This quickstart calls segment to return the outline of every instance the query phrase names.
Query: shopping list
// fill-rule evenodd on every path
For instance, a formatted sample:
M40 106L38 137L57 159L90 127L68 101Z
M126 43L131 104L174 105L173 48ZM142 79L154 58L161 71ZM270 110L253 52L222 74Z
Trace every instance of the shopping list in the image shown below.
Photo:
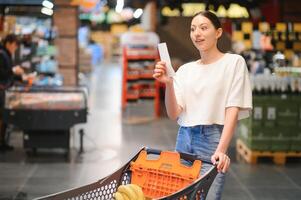
M175 76L175 72L171 64L171 62L167 47L166 43L159 43L158 45L158 49L161 61L164 61L166 64L166 69L167 67L166 71L168 76L171 77Z

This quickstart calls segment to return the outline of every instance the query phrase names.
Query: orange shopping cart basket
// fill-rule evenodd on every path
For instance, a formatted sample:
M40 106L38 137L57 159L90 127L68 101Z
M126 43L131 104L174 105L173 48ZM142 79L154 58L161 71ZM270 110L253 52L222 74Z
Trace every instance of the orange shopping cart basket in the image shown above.
M113 194L115 193L120 185L124 185L132 183L139 185L142 189L147 199L160 200L199 200L201 195L205 198L212 183L217 174L217 170L214 164L206 173L199 176L200 167L202 163L207 162L193 155L181 153L157 150L144 147L127 163L114 173L98 181L91 184L50 195L37 198L34 200L114 200ZM190 166L181 164L180 161L194 163Z

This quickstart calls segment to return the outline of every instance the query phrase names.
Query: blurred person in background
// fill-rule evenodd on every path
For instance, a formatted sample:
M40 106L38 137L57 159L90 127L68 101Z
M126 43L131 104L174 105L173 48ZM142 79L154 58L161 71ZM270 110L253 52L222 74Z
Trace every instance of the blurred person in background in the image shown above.
M13 147L7 144L6 135L7 124L3 122L2 117L5 101L5 90L11 86L12 86L15 80L22 80L22 75L24 74L24 70L19 66L13 66L13 57L19 45L18 37L17 36L13 34L8 34L2 41L2 43L0 47L0 151L14 150L13 149Z
M208 200L220 200L222 195L223 188L225 180L225 175L230 165L230 159L228 155L228 149L238 120L248 117L252 108L252 94L247 66L243 57L236 54L224 53L219 49L217 44L223 32L220 21L216 15L209 11L204 11L196 14L191 21L190 37L194 45L200 53L200 59L180 66L175 76L169 77L166 73L166 63L162 61L158 62L155 67L153 77L166 85L165 98L165 103L168 116L172 119L177 119L180 126L178 133L175 150L180 152L197 155L203 160L217 165L218 173L210 188L206 198ZM204 175L213 165L203 162L200 174ZM202 193L200 199L204 199L206 196Z
M104 54L103 49L101 45L96 43L94 40L90 39L88 47L90 49L92 57L92 63L93 67L94 67L99 64L103 61Z

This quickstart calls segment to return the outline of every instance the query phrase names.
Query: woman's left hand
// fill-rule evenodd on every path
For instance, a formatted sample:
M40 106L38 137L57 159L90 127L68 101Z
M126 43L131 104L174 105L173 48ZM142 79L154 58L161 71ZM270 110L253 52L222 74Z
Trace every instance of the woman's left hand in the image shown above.
M226 173L226 172L228 169L230 165L230 158L224 153L220 152L216 152L211 156L211 160L214 165L218 160L217 168L218 172Z

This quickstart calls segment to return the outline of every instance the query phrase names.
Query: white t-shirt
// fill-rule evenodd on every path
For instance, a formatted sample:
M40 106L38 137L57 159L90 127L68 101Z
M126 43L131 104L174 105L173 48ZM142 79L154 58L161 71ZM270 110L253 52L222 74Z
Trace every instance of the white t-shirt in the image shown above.
M252 93L248 71L244 58L239 55L226 53L223 57L211 64L203 65L195 61L182 65L178 70L174 78L174 86L177 102L183 109L178 118L179 125L184 126L205 125L218 124L223 125L225 118L225 109L228 107L239 107L240 109L238 117L238 120L249 117L252 106Z

